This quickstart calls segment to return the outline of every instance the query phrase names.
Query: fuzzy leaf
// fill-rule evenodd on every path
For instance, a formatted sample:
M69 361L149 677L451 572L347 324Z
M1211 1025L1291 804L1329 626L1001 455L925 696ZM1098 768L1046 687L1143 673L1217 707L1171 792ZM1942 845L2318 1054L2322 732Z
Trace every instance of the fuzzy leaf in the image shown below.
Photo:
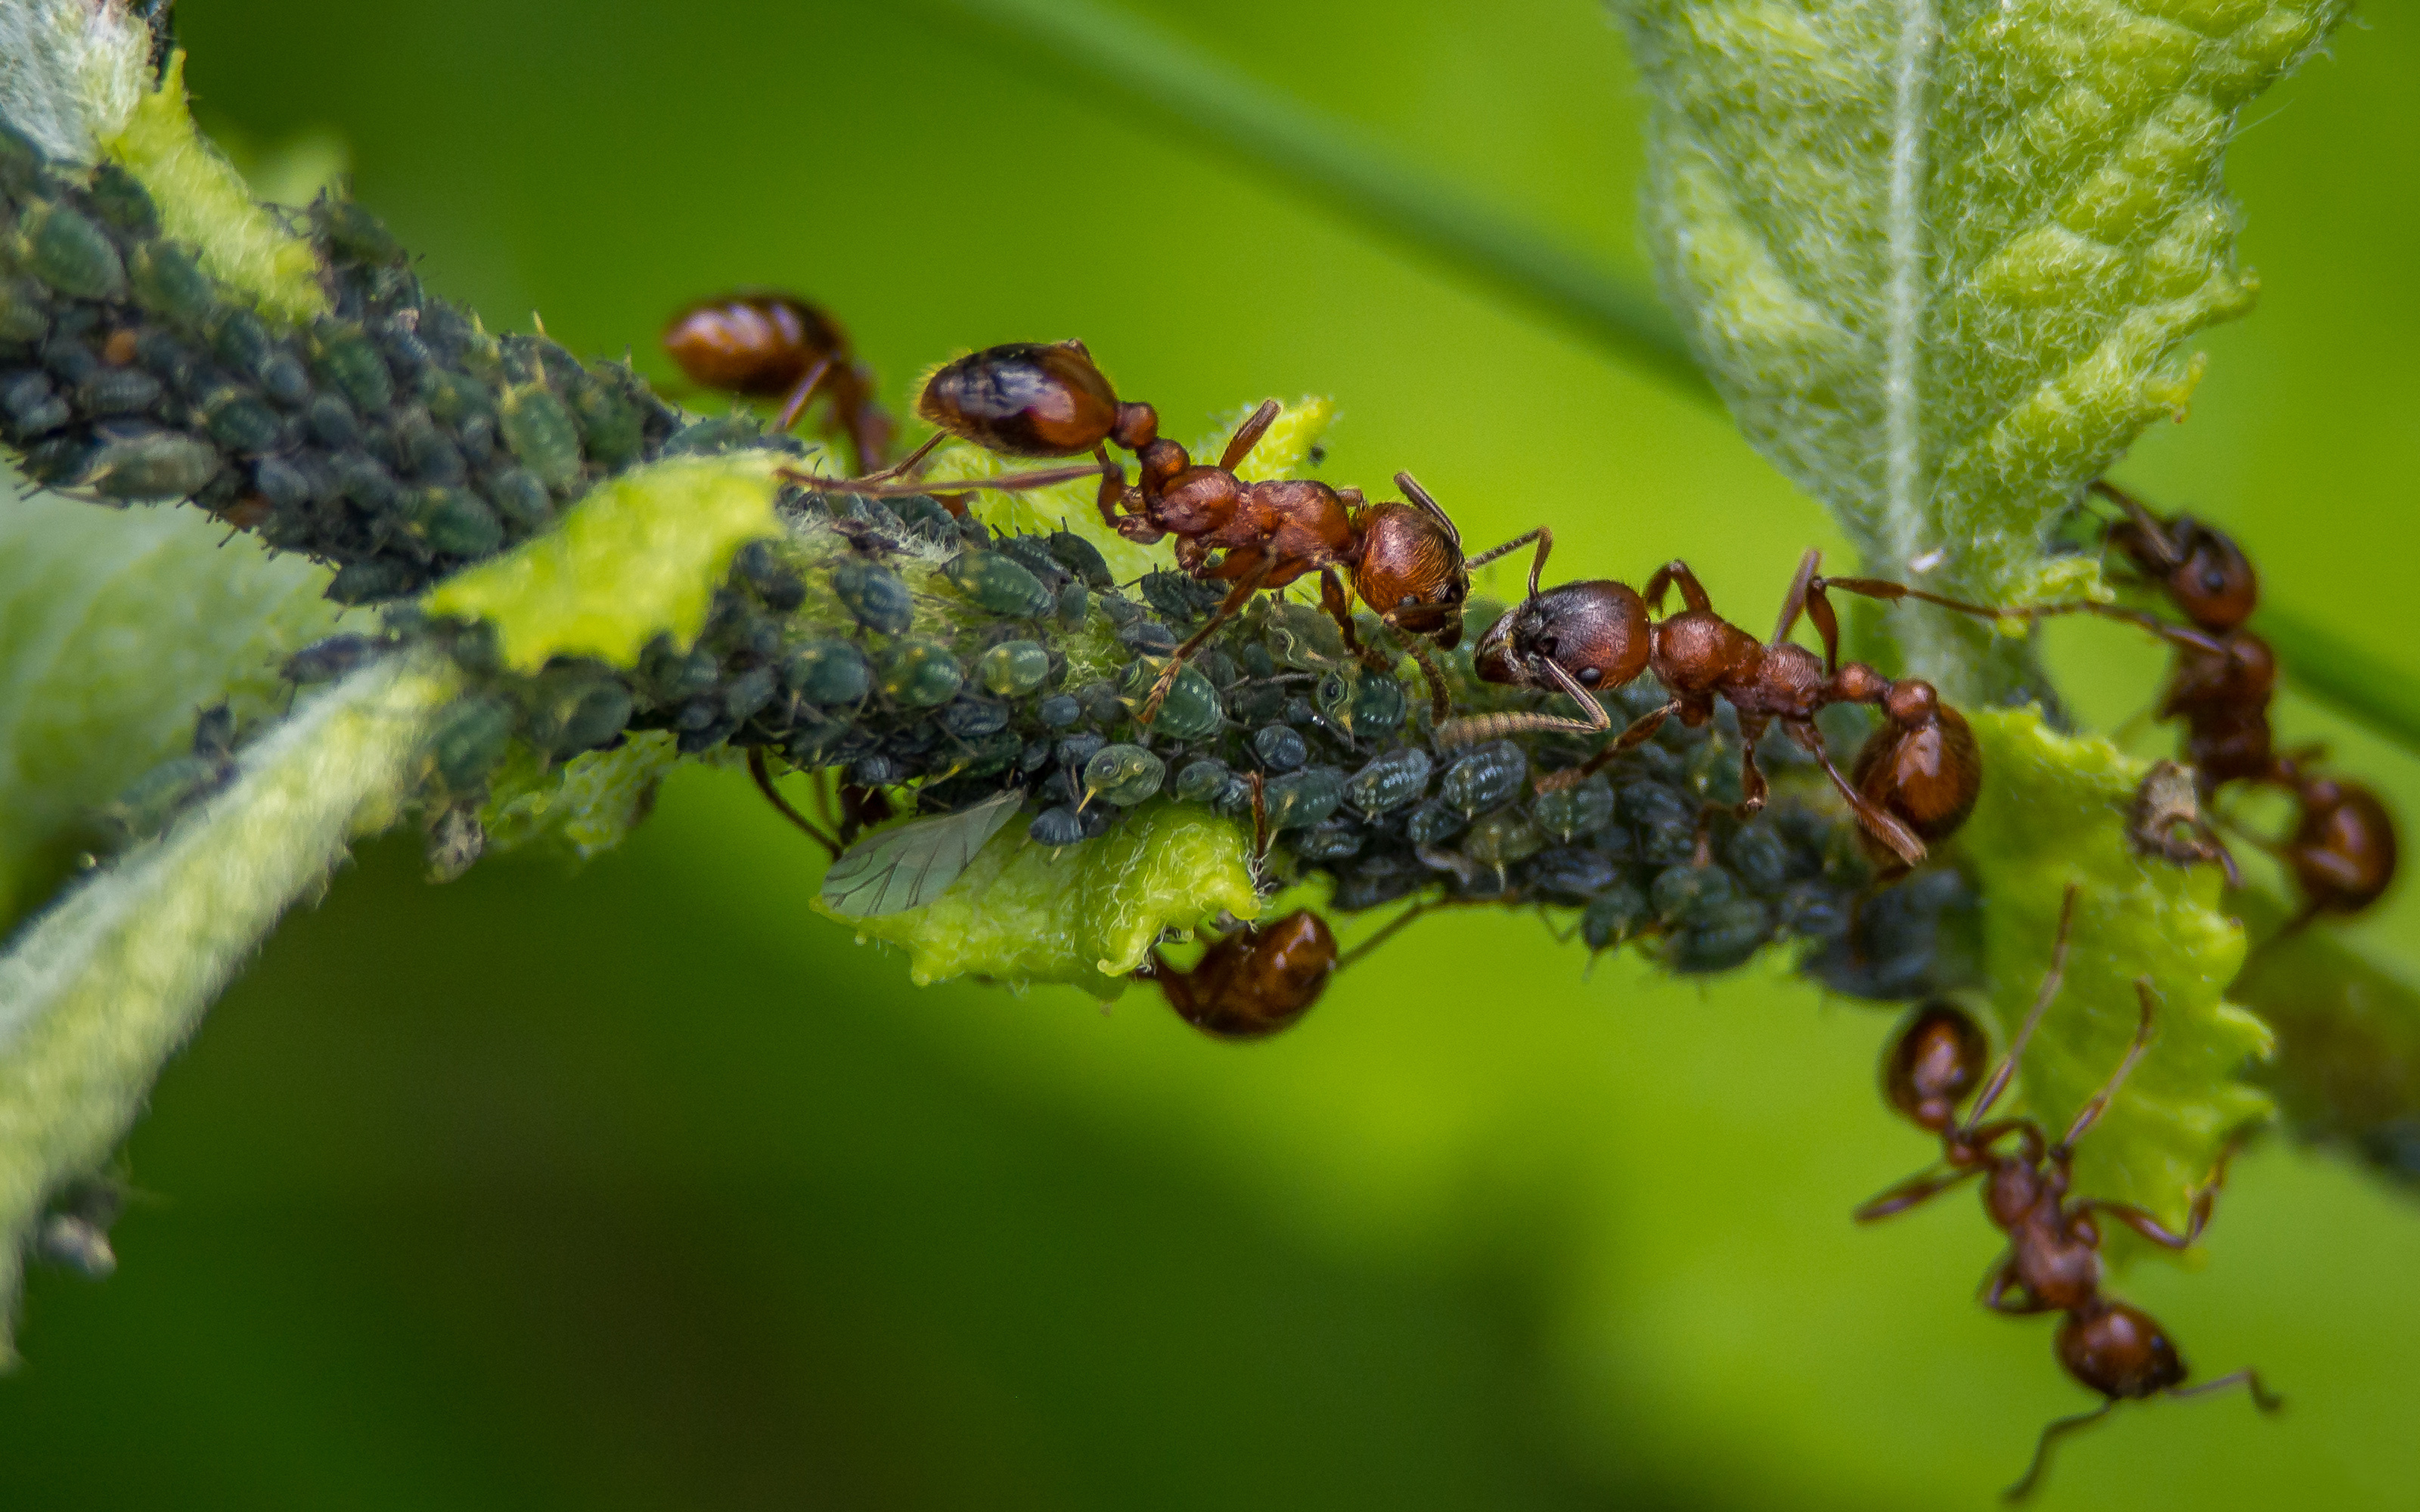
M2318 46L2344 9L2337 0L2165 0L2133 8L2102 0L2010 0L2005 4L1865 0L1805 7L1768 0L1626 0L1622 12L1652 98L1648 219L1663 283L1695 347L1751 443L1838 517L1874 570L1900 576L1938 552L1928 584L2000 604L2070 595L2095 586L2082 559L2041 560L2044 526L2155 417L2180 413L2202 368L2177 345L2198 329L2248 309L2257 284L2232 262L2237 211L2219 185L2218 165L2242 106ZM1929 615L1897 624L1914 663L1968 697L1975 673L1946 649L1976 628Z
M2078 1146L2077 1187L2085 1196L2137 1204L2179 1227L2229 1134L2271 1114L2271 1100L2237 1078L2249 1063L2270 1054L2273 1037L2258 1018L2223 998L2244 956L2242 929L2218 908L2221 880L2214 867L2185 868L2135 855L2124 834L2127 812L2146 767L2100 736L2061 736L2030 709L1983 711L1970 717L1988 772L1981 800L1960 843L1986 895L1985 974L2004 1046L2030 1008L2049 963L2064 888L2072 881L2080 889L2065 983L2024 1057L2015 1088L2053 1139L2119 1063L2140 1019L2134 980L2148 977L2156 995L2156 1039L2108 1110Z
M1106 836L1058 851L1032 841L1019 823L997 834L938 901L920 908L876 918L845 919L862 934L907 948L911 977L919 985L969 974L1019 982L1071 982L1106 998L1116 995L1166 928L1187 929L1221 909L1247 919L1259 912L1247 858L1249 837L1238 825L1192 807L1161 802L1132 810ZM830 917L840 917L818 897L813 906Z
M601 483L566 510L555 528L505 554L459 572L430 592L424 603L434 616L493 623L507 665L535 672L554 656L595 656L619 667L635 667L642 648L660 633L686 648L702 631L711 598L742 544L781 534L772 506L779 455L752 451L709 457L678 457L642 467Z

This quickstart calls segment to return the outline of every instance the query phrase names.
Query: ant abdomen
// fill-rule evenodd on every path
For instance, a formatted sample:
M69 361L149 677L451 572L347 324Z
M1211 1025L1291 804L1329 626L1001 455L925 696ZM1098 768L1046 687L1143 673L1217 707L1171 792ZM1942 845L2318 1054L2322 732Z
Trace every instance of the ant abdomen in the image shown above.
M1920 1008L1885 1053L1882 1068L1883 1089L1889 1103L1919 1127L1935 1134L1947 1131L1954 1120L1957 1109L1980 1084L1988 1069L1990 1049L1987 1038L1972 1017L1949 1003L1936 1001Z
M1109 383L1078 344L1016 343L994 347L961 357L935 371L925 383L917 404L919 415L942 430L991 451L1021 456L1060 457L1084 455L1111 439L1133 450L1156 438L1156 418L1148 406L1121 404Z
M1338 962L1337 943L1326 921L1310 910L1296 910L1265 926L1246 925L1214 943L1190 971L1178 971L1161 962L1154 979L1180 1018L1218 1039L1255 1041L1295 1024L1316 1001Z
M1929 845L1946 840L1964 824L1979 796L1983 769L1979 748L1966 720L1955 709L1940 702L1931 685L1910 678L1892 685L1884 703L1888 721L1869 737L1853 765L1851 782L1867 799L1900 821ZM1898 857L1864 829L1859 836L1870 858L1887 872L1904 870Z
M691 381L706 389L747 397L770 398L785 395L819 359L845 356L849 339L825 313L795 296L768 290L710 297L685 306L669 320L660 338L667 352Z
M2293 871L2311 910L2349 914L2360 911L2381 896L2393 880L2397 863L2397 840L2393 819L2376 795L2364 784L2318 777L2302 780L2296 790L2302 811L2297 830L2283 849L2283 856Z
M2122 1302L2104 1300L2093 1307L2070 1312L2055 1340L2058 1360L2074 1379L2090 1389L2116 1399L2140 1399L2175 1387L2186 1380L2187 1366L2161 1326L2143 1310Z

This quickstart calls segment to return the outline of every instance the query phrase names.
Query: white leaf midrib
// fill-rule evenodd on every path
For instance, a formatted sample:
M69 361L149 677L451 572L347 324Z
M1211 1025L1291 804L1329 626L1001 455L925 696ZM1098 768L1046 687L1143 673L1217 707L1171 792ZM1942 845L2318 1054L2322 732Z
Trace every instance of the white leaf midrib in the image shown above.
M1939 26L1935 0L1898 0L1899 19L1892 66L1893 91L1887 202L1884 404L1885 436L1884 538L1899 571L1924 548L1921 354L1927 291L1924 271L1927 261L1923 197L1927 167L1927 97Z

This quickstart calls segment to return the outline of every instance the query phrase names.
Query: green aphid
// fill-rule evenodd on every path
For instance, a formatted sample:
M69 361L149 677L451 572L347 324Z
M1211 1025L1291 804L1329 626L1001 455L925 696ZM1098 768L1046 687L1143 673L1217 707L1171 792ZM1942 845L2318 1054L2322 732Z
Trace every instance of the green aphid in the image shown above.
M1674 934L1665 963L1678 973L1708 973L1730 969L1745 963L1772 936L1773 919L1769 906L1755 899L1734 898L1708 907L1690 917L1686 927Z
M620 679L594 666L572 665L548 668L534 680L529 689L526 733L533 745L552 757L566 758L608 743L627 726L632 711L631 694Z
M1517 809L1505 809L1483 816L1474 822L1463 839L1460 849L1469 859L1498 870L1538 853L1545 844L1545 837L1528 816Z
M644 434L640 413L619 393L604 382L583 385L573 397L572 407L584 432L586 454L609 469L617 469L638 460L644 448Z
M535 532L544 527L552 517L551 496L535 475L524 468L505 468L489 475L485 482L486 496L504 517L525 532Z
M0 188L21 194L40 181L47 169L48 159L41 149L27 136L4 121L0 121Z
M119 415L139 414L151 409L163 397L163 387L156 378L138 367L104 367L97 368L74 388L77 407L86 415Z
M538 384L505 390L499 410L499 423L504 440L521 464L558 496L572 490L582 470L582 436L568 409L553 392Z
M985 689L1001 697L1020 697L1039 689L1047 679L1050 666L1048 653L1039 642L1029 640L1016 640L999 643L982 655L977 663L977 676Z
M1048 548L1053 558L1094 591L1105 591L1113 586L1114 579L1102 554L1090 541L1071 532L1063 531L1053 533L1048 540Z
M205 429L214 441L238 454L260 454L274 451L281 442L283 431L278 416L264 401L241 390L221 389L204 402L202 416Z
M676 650L669 637L661 636L651 641L643 656L641 671L661 702L679 702L703 694L714 687L721 675L720 662L711 651L700 645L685 653Z
M325 591L324 597L340 604L357 605L396 598L411 591L417 581L415 570L410 563L389 559L368 559L353 562L339 569Z
M29 279L0 278L0 342L29 345L41 341L51 331L51 316L40 285Z
M825 707L857 703L866 697L872 687L872 671L859 647L845 640L819 640L806 642L793 651L783 663L783 680L804 702Z
M1648 899L1636 886L1619 881L1595 896L1582 915L1581 934L1591 950L1602 950L1635 936L1652 916Z
M1424 796L1434 765L1426 750L1418 747L1404 747L1373 758L1345 782L1345 797L1362 813L1375 817L1418 801Z
M1090 595L1084 581L1071 578L1060 590L1056 597L1055 613L1061 624L1070 627L1080 625L1090 609Z
M152 239L134 248L127 264L132 297L142 306L189 330L201 328L214 307L216 290L191 253L175 243Z
M1356 682L1348 728L1357 740L1380 740L1403 728L1408 716L1408 702L1402 683L1391 674L1364 671Z
M1345 784L1344 775L1335 767L1312 766L1268 781L1264 788L1264 805L1270 831L1311 828L1331 817L1342 804Z
M406 254L398 241L378 217L349 200L331 200L314 208L313 217L335 258L370 266L403 262Z
M380 352L358 326L324 318L315 327L312 337L313 359L324 378L344 393L362 410L374 414L384 411L394 399L393 377Z
M419 393L430 415L441 422L452 424L470 414L487 410L490 406L490 392L473 378L435 363L423 368L419 381Z
M1650 900L1657 916L1668 922L1677 922L1710 907L1730 902L1735 893L1731 874L1721 867L1684 864L1667 867L1654 877L1650 889Z
M1036 618L1054 609L1055 597L1030 570L1002 552L988 550L961 550L943 569L943 574L976 604L993 613L1022 618Z
M1173 789L1174 795L1182 801L1192 803L1208 803L1224 791L1233 775L1225 764L1214 758L1204 757L1191 762L1179 770Z
M1218 729L1225 720L1225 712L1218 691L1206 676L1188 663L1182 666L1154 720L1153 732L1179 741L1202 739ZM1170 662L1166 657L1140 657L1129 668L1118 702L1126 712L1138 715Z
M118 434L101 443L86 457L82 484L109 498L124 500L177 500L192 496L209 484L224 465L223 454L207 442L171 431L144 428Z
M230 306L221 311L211 325L209 334L213 351L225 365L246 378L256 378L273 351L266 326L251 310Z
M437 777L449 792L461 793L474 789L502 760L515 724L515 712L509 704L492 698L469 698L457 702L443 714L430 740Z
M1597 777L1578 787L1540 794L1531 805L1531 817L1546 834L1559 841L1568 841L1581 834L1600 830L1614 817L1615 796L1605 778Z
M1167 772L1163 760L1150 751L1132 744L1114 744L1102 748L1087 761L1082 773L1085 804L1097 801L1119 807L1131 807L1157 793Z
M504 530L496 513L475 493L461 487L435 486L416 490L411 500L411 527L414 534L439 554L472 558L484 557L501 548Z
M189 754L172 759L147 771L99 811L98 818L122 845L162 833L181 810L226 781L233 769L225 760Z
M913 625L913 603L904 580L882 565L861 558L850 558L830 569L830 586L856 622L871 630L887 635L904 635Z
M133 237L156 236L161 224L155 202L141 182L120 164L105 160L95 169L88 190L92 204L105 221Z
M57 203L37 202L24 217L21 227L25 243L25 270L54 289L76 298L98 301L117 299L125 289L125 270L116 246L102 228L72 208Z
M928 708L946 703L957 694L965 680L963 668L946 645L931 640L911 638L896 640L884 652L879 668L881 693L893 703L906 708Z

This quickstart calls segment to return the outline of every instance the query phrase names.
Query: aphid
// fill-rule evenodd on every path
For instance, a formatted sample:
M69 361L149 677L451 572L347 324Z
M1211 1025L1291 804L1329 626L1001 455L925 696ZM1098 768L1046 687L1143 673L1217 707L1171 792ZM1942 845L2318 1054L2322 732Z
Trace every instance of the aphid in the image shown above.
M665 324L661 345L690 381L705 389L747 397L783 400L776 428L786 431L819 393L830 397L828 428L847 437L857 472L867 473L884 467L895 423L876 400L876 378L855 356L847 333L828 313L791 293L756 289L712 297L683 307Z
M1483 681L1564 693L1581 707L1584 720L1522 712L1468 717L1439 727L1440 744L1475 742L1530 730L1603 735L1614 728L1598 698L1650 670L1668 691L1667 701L1637 717L1589 763L1541 780L1542 789L1575 784L1654 734L1673 715L1691 729L1710 722L1718 698L1739 714L1742 796L1734 810L1744 818L1761 810L1769 790L1755 748L1768 727L1776 722L1819 763L1894 868L1911 867L1963 821L1980 789L1981 768L1962 718L1941 703L1931 686L1911 678L1895 684L1864 663L1838 661L1838 626L1811 550L1803 558L1773 639L1763 643L1720 617L1686 563L1675 561L1657 570L1642 595L1616 580L1587 580L1540 592L1539 578L1553 539L1542 533L1531 566L1528 597L1491 625L1475 651L1474 667ZM1855 782L1834 766L1814 717L1838 702L1875 704L1889 721L1861 752ZM1822 658L1787 640L1802 610L1813 621L1824 644ZM1682 611L1651 621L1650 613L1676 585L1685 602Z
M1012 789L971 807L886 829L848 847L838 855L820 886L819 898L831 912L849 918L891 914L929 903L954 883L987 841L1016 813L1023 795Z
M1468 817L1507 802L1521 792L1529 772L1527 756L1518 746L1509 741L1495 741L1464 754L1448 766L1439 783L1439 799Z
M1295 1023L1313 1006L1339 963L1337 942L1324 919L1310 910L1297 910L1265 925L1246 924L1214 942L1190 970L1178 970L1155 951L1154 980L1179 1017L1215 1038L1236 1041L1263 1039Z
M101 443L85 459L82 483L106 497L124 500L170 500L187 498L199 492L219 475L225 460L220 452L204 441L172 431L127 422L110 422L101 426Z
M84 300L105 301L118 299L125 288L124 266L115 244L104 230L74 208L61 204L37 201L24 214L19 227L23 241L26 270L60 292Z
M945 643L920 638L900 638L886 648L876 666L877 687L885 697L905 709L932 708L948 702L956 696L965 682L964 669Z
M1418 747L1404 747L1373 759L1346 780L1344 798L1362 813L1374 817L1416 802L1424 796L1434 765L1426 750Z
M1328 820L1342 805L1344 792L1344 775L1334 767L1313 766L1265 781L1263 791L1263 822L1269 832L1311 828Z
M976 604L992 612L1009 617L1036 618L1053 610L1056 600L1032 571L1002 551L963 549L943 567L943 574Z
M831 568L830 575L830 585L845 609L863 627L887 635L902 635L914 624L913 601L904 581L894 573L874 562L853 557Z
M379 653L386 643L378 638L357 634L342 634L322 639L300 649L283 663L280 675L287 681L300 686L334 681L358 668Z
M1855 1211L1859 1222L1872 1222L1918 1205L1971 1178L1982 1177L1985 1212L2010 1242L1981 1297L1984 1306L2007 1314L2065 1313L2055 1344L2058 1360L2073 1380L2106 1398L2099 1409L2046 1426L2025 1474L2006 1492L2009 1501L2024 1499L2038 1485L2057 1440L2102 1419L2122 1400L2193 1396L2243 1385L2263 1412L2282 1406L2248 1368L2188 1388L2186 1363L2157 1323L2141 1310L2101 1292L2100 1216L2121 1222L2153 1242L2178 1251L2190 1247L2207 1225L2228 1162L2226 1153L2192 1204L2185 1232L2174 1233L2150 1212L2119 1203L2070 1197L2073 1147L2102 1115L2151 1042L2155 996L2147 979L2135 982L2141 1011L2137 1033L2106 1085L2081 1108L2063 1137L2053 1145L2029 1117L1985 1121L2061 984L2077 896L2072 886L2066 893L2050 966L2032 1009L2005 1057L1985 1079L1986 1044L1980 1031L1953 1006L1935 1003L1919 1011L1886 1054L1882 1073L1886 1097L1904 1116L1942 1140L1941 1165L1878 1196ZM1982 1091L1963 1122L1956 1122L1956 1104L1979 1082Z
M1096 800L1120 808L1138 804L1157 792L1165 776L1165 762L1141 747L1129 744L1113 744L1103 747L1089 757L1082 765L1080 810Z
M977 660L977 676L987 690L1003 697L1022 697L1041 687L1049 676L1049 655L1042 643L1030 640L1016 640L994 645Z

